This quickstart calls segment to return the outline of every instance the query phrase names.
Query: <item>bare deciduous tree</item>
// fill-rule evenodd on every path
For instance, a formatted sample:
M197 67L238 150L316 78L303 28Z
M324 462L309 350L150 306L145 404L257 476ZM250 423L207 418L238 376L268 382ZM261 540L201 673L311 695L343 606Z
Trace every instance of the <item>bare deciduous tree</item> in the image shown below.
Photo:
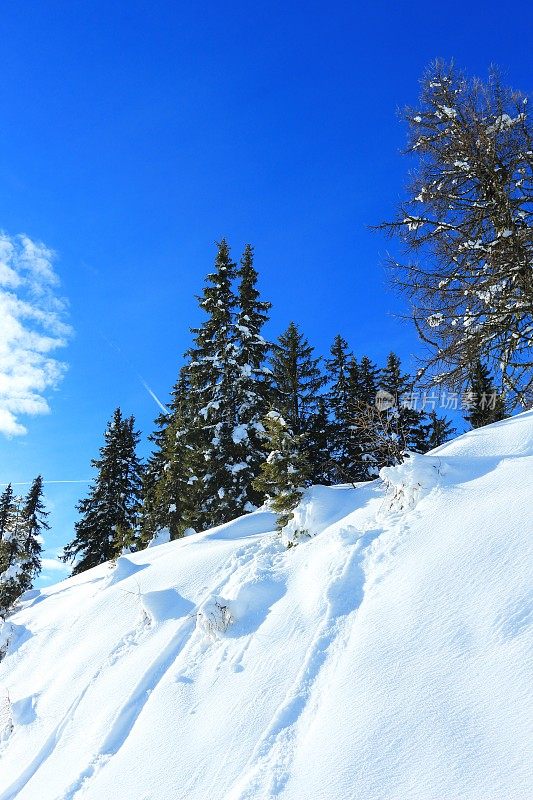
M423 382L442 384L458 390L466 384L471 366L483 358L515 404L525 404L533 386L533 340L532 133L526 96L504 87L494 69L486 83L465 77L452 66L436 61L423 78L419 108L408 108L402 113L409 126L408 151L419 163L410 183L408 200L401 205L396 220L378 227L399 236L409 256L409 263L392 262L394 283L410 297L413 321L428 350L417 377Z

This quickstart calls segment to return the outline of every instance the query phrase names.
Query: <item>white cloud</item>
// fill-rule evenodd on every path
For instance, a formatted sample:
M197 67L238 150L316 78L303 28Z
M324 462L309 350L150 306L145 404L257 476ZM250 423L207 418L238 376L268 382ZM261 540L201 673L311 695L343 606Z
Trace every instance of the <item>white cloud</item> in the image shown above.
M46 390L57 386L67 366L52 355L55 350L66 345L71 329L66 322L66 301L56 295L59 279L53 268L54 253L43 244L34 242L25 235L11 237L0 231L0 433L10 436L26 434L26 429L19 419L20 415L33 415L46 413L50 410L45 395Z
M42 569L44 570L61 572L65 573L69 573L71 568L64 563L52 558L42 558Z

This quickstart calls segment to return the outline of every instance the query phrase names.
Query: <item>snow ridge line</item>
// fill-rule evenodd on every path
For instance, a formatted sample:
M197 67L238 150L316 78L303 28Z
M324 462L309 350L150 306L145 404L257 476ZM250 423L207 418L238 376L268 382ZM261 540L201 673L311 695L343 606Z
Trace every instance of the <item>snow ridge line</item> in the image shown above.
M318 628L306 654L303 665L293 685L278 708L251 755L245 768L245 774L226 794L224 800L252 800L274 798L282 791L290 776L290 765L293 761L296 744L296 726L310 700L315 683L335 641L347 622L347 617L358 610L364 598L364 560L367 547L382 533L382 529L374 529L364 533L350 548L348 554L329 585L326 597L327 602L325 619ZM340 533L353 530L345 527Z

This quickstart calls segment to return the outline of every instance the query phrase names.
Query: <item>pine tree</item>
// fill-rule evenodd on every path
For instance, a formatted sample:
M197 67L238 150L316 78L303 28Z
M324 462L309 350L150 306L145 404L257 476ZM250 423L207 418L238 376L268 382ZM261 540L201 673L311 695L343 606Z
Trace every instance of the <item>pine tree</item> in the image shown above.
M402 372L400 359L391 352L384 369L378 370L365 356L359 366L357 396L355 417L356 439L360 444L361 452L358 480L367 480L377 476L381 467L401 461L403 453L408 449L423 453L427 448L426 439L427 431L424 425L425 415L413 407L410 377Z
M162 514L160 527L168 527L172 539L182 536L186 529L196 525L196 508L203 498L197 496L198 482L195 478L203 465L203 454L190 445L191 417L190 394L187 368L182 368L179 378L172 392L169 421L165 431L162 446L162 453L164 465L162 477L157 486L157 502Z
M375 404L377 391L380 384L380 379L382 372L367 356L363 356L360 362L358 372L358 396L360 401L367 404Z
M378 474L381 461L373 429L374 413L379 382L380 371L366 354L359 363L354 359L350 366L349 380L350 392L350 410L349 447L350 461L347 470L347 475L351 481L365 481L372 480Z
M425 448L424 452L431 450L443 444L449 440L455 432L455 430L450 421L443 417L439 417L434 409L428 415L428 421L426 425L426 430L424 440Z
M39 540L43 531L49 530L49 525L47 521L49 514L45 509L42 497L43 489L43 478L39 475L33 481L21 511L22 527L20 582L21 593L31 588L34 580L41 570L41 560L42 546Z
M292 321L274 346L272 360L272 370L275 387L274 394L274 408L279 411L294 435L298 436L308 430L310 420L316 411L319 394L326 381L319 368L320 358L313 357L314 349Z
M337 334L331 347L331 358L326 361L327 374L330 386L327 396L333 418L331 422L331 457L335 465L335 473L334 482L340 482L346 480L354 461L353 457L351 437L351 427L353 420L352 385L357 363L350 355L348 351L348 343L341 336Z
M263 458L262 420L271 402L271 375L264 362L269 346L261 334L271 304L260 300L251 244L246 246L239 267L232 261L227 243L224 239L218 246L214 272L208 275L200 304L207 317L200 327L193 329L194 342L173 392L169 413L158 418L156 432L150 437L155 446L146 469L143 517L143 541L148 541L159 528L168 527L173 538L182 534L185 527L206 528L229 520L255 506L262 498L252 487ZM236 281L238 285L237 295L232 287Z
M309 485L310 468L304 434L294 435L279 412L272 411L267 414L264 422L267 438L268 454L254 483L256 490L267 497L271 507L277 516L277 528L280 532L293 520L294 510L300 501L303 489ZM292 537L305 533L305 531L292 531Z
M156 420L157 430L148 438L155 443L155 448L148 460L144 473L143 488L142 541L145 545L161 530L168 529L171 539L180 538L185 530L195 522L195 502L193 482L191 482L193 452L189 442L191 409L187 367L183 366L172 392L172 399L169 405L168 413L160 415Z
M165 474L165 457L164 450L166 433L170 418L170 413L160 413L155 421L155 429L148 437L149 441L153 443L153 449L146 462L143 472L142 504L141 521L141 542L146 545L158 531L166 527L166 520L164 508L160 502L159 495L159 485Z
M78 574L92 567L117 557L123 549L136 546L139 539L139 522L142 491L142 467L135 451L141 434L134 430L134 417L123 418L121 410L117 408L104 434L104 444L100 449L100 457L91 462L98 473L87 498L80 501L76 507L82 516L75 526L76 536L64 549L63 561L72 561L79 557L74 566L73 574Z
M505 418L505 405L503 399L496 389L489 369L479 359L470 372L469 389L465 395L465 399L468 410L464 417L471 425L473 429L501 420Z
M32 587L33 581L40 571L42 546L39 539L43 530L48 530L47 516L42 499L43 476L38 476L33 482L25 499L15 498L10 484L0 498L0 615L5 616L12 608L18 597Z
M0 496L0 541L1 543L12 528L13 520L16 511L16 505L12 486L10 482Z
M326 401L324 397L319 397L317 403L317 409L310 419L308 430L305 440L308 460L310 465L309 477L312 483L330 485L336 482L338 473L337 463L332 454L335 430L329 417Z
M383 411L390 418L391 428L399 446L404 451L419 451L424 448L420 440L421 432L421 427L424 417L422 412L413 407L414 403L409 400L412 395L412 381L409 375L402 373L400 358L393 351L388 356L386 365L381 374L380 388L389 393L393 399L394 405L390 408Z
M233 435L236 463L233 467L234 486L233 491L236 496L242 498L242 510L252 510L263 499L253 488L253 480L258 474L263 458L263 431L262 421L269 408L272 396L272 382L270 370L266 367L265 362L270 346L260 332L268 319L268 314L271 304L261 300L257 285L258 275L253 262L253 247L246 245L237 275L239 281L238 308L236 322L237 358L238 369L235 390L235 403L236 417Z
M227 242L223 239L218 246L214 272L207 276L207 283L199 302L208 319L198 328L194 329L194 344L189 353L188 373L190 382L192 415L189 436L192 469L189 477L196 499L196 527L207 528L228 521L243 512L246 501L236 475L241 463L238 445L241 432L237 426L236 389L241 373L239 369L239 347L236 334L235 317L237 302L232 286L236 273L236 265L231 259Z
M0 497L0 617L5 617L20 594L19 579L20 555L20 499L14 496L11 484L9 484Z

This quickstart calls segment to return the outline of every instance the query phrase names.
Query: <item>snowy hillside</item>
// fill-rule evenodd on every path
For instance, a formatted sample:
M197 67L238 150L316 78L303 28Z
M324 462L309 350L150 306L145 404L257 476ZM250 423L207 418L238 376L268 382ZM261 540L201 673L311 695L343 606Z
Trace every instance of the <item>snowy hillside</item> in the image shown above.
M384 474L386 482L310 490L298 512L313 537L287 550L273 532L273 515L262 510L216 529L121 558L113 569L106 564L39 592L31 592L0 635L6 654L0 665L0 800L111 800L268 800L524 800L533 797L531 761L533 661L531 623L533 503L533 411L473 432Z

